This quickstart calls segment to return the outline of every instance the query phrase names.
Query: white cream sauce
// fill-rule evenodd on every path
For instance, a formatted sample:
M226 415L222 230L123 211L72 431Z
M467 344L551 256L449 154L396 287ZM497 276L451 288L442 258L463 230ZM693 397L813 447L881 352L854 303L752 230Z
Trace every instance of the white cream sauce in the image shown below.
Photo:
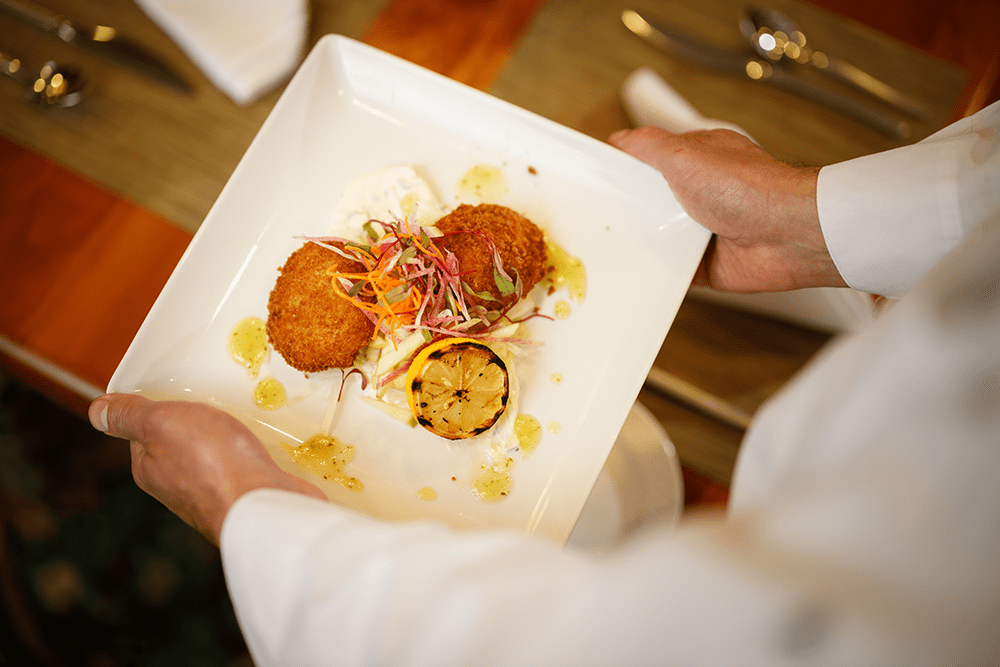
M330 234L351 239L361 239L363 224L372 219L387 221L406 218L420 225L431 225L448 212L427 181L420 177L411 165L397 165L377 169L354 180L347 186L332 213Z

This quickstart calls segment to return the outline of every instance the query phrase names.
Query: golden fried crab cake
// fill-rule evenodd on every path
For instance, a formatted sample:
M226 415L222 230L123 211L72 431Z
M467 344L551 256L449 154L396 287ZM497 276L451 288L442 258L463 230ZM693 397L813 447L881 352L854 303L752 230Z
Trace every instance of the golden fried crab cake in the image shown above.
M446 235L435 239L436 246L455 254L465 281L476 292L487 291L509 307L517 296L502 297L495 281L492 256L486 242L476 234L451 234L451 232L468 231L482 232L491 238L498 250L505 270L512 280L516 280L515 273L520 276L523 286L521 297L525 295L544 277L547 259L545 242L541 230L527 218L507 207L490 204L474 206L462 204L436 222L435 226ZM488 308L495 308L496 304L482 303ZM471 297L472 302L479 303L478 299Z
M268 338L275 349L290 366L304 372L318 372L332 368L343 368L352 365L358 353L372 338L374 325L361 310L345 299L336 295L331 285L331 271L349 272L363 270L363 266L315 243L308 242L291 254L282 268L269 298L267 325Z

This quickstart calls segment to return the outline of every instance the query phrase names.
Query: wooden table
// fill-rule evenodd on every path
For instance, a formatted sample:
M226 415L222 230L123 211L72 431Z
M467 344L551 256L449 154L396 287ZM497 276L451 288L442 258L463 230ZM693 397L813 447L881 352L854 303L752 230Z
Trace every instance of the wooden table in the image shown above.
M80 107L45 113L29 106L6 80L0 88L0 274L5 294L0 312L0 363L79 412L103 389L158 292L279 94L277 89L248 107L238 107L214 88L177 47L128 0L47 0L47 4L85 20L103 19L145 42L194 84L195 94L186 98L0 17L0 48L36 65L49 57L83 66L95 76L93 95ZM821 165L898 145L845 118L804 101L727 76L701 71L655 52L623 30L616 18L625 4L595 0L381 0L313 0L310 45L329 31L355 37L599 138L628 124L616 96L624 76L639 65L652 65L706 115L738 122L779 158ZM664 344L656 363L681 377L752 412L787 381L825 342L829 335L688 298ZM779 0L827 50L856 53L855 62L929 102L934 110L931 119L915 126L914 141L944 125L960 113L974 92L962 69L814 6ZM661 420L681 455L692 500L724 500L742 433L667 398L645 390L640 398ZM706 0L698 5L648 1L634 3L639 7L653 6L683 27L725 45L739 46L732 24L742 1Z

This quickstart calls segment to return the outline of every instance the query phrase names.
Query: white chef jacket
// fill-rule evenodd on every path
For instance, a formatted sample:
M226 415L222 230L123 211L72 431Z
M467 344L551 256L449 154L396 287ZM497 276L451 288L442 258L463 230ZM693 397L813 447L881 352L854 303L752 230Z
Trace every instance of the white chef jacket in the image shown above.
M221 553L232 600L251 654L259 667L305 665L792 665L999 665L1000 657L1000 107L996 104L918 144L820 170L818 200L823 229L838 269L853 287L896 295L921 282L867 330L830 346L759 413L741 448L727 516L686 517L676 530L650 528L610 555L594 556L507 532L458 533L433 522L388 524L309 498L274 490L257 490L237 500L222 526Z

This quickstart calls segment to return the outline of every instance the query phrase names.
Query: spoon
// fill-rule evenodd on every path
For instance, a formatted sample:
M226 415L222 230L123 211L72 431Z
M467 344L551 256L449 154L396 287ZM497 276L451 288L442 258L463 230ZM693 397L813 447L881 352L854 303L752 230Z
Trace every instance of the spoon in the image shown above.
M740 30L760 55L774 62L786 59L814 68L835 79L862 91L917 119L925 119L930 115L927 106L913 99L844 60L814 49L809 43L803 31L788 15L777 9L759 6L749 8L740 22Z
M22 85L29 99L44 107L72 107L82 100L85 89L86 79L78 69L72 67L60 66L51 61L45 63L37 73L32 73L25 69L19 60L0 52L0 71Z

